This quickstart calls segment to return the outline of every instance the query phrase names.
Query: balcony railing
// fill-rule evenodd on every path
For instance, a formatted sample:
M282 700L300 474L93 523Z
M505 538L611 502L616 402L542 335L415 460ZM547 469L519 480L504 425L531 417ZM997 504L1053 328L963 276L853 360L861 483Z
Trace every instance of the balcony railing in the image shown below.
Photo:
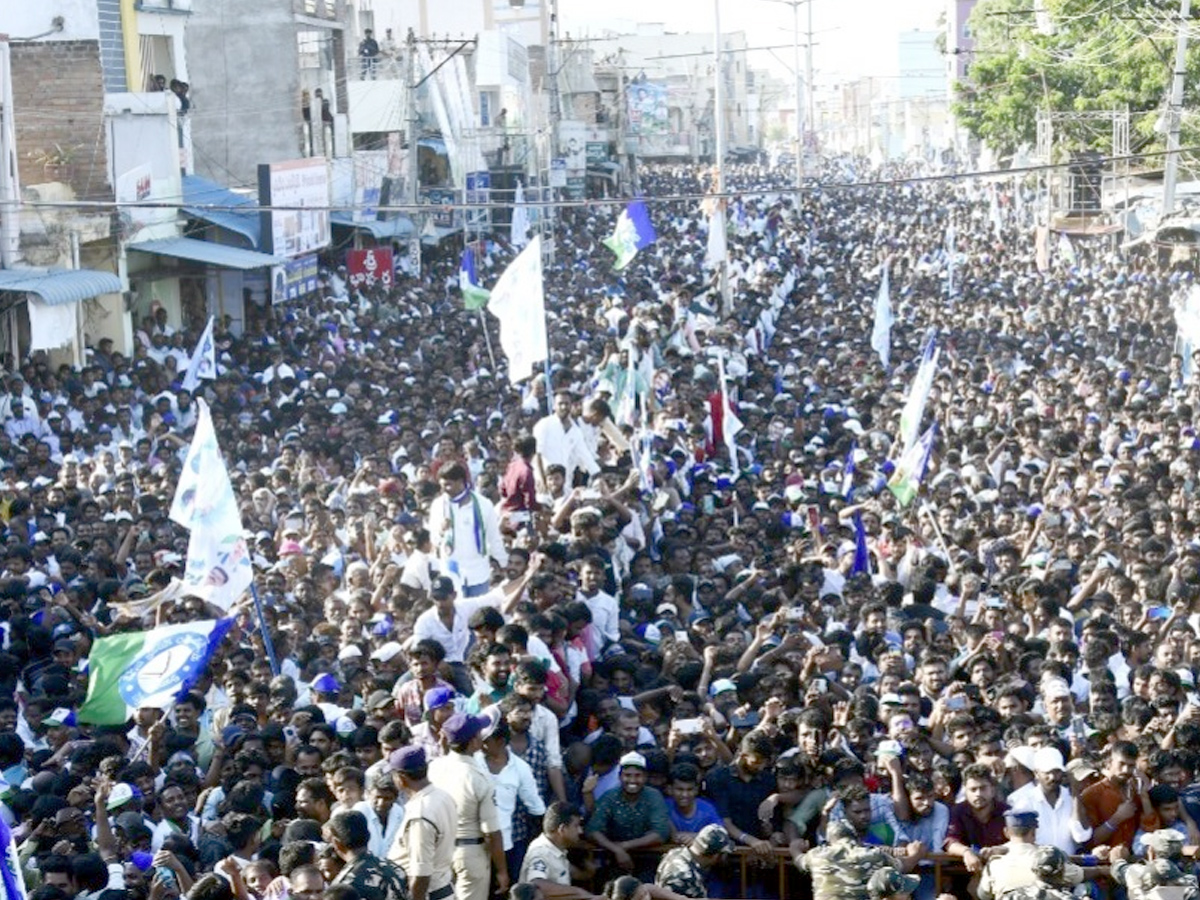
M318 19L323 19L331 21L341 21L342 5L341 0L293 0L293 7L296 14Z
M191 13L193 7L193 0L137 0L136 7L139 11L158 12Z

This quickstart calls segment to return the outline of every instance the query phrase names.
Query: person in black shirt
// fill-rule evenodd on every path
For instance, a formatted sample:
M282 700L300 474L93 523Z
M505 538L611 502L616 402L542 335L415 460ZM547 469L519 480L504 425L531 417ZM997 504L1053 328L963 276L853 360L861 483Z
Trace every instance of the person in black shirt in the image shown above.
M747 846L764 859L771 856L771 844L765 837L758 813L760 804L775 790L775 779L771 771L773 748L771 741L764 733L755 731L746 735L741 742L738 753L732 763L714 768L706 778L706 794L714 803L724 822L726 828L737 843Z

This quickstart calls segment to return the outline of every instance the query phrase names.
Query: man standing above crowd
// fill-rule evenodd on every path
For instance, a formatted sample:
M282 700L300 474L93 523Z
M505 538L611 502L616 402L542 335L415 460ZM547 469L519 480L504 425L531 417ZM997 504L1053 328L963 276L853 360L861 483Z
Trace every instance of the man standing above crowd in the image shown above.
M443 573L456 574L462 586L461 592L464 597L476 597L486 593L490 587L492 561L501 567L508 565L508 555L493 503L468 486L469 478L466 466L454 459L439 469L438 482L443 493L433 501L430 509L428 528L439 554Z
M590 476L601 471L598 462L587 447L581 427L574 419L572 413L574 398L569 391L559 391L554 395L553 413L542 418L534 425L533 434L537 444L536 467L540 483L546 485L546 472L551 465L561 465L565 469L567 489L575 484L578 472Z

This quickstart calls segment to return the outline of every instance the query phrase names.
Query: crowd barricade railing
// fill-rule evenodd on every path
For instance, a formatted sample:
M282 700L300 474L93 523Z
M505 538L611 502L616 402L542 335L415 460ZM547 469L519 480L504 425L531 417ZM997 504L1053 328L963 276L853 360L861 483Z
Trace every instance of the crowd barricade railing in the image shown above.
M795 896L811 896L808 874L798 871L787 848L774 848L772 852L773 861L765 867L748 847L738 847L729 855L734 858L729 867L736 870L740 884L739 897L758 896L761 892L748 893L748 887L752 884L765 886L774 883L780 898ZM956 876L966 876L966 870L960 857L942 853L926 854L916 874L923 874L932 869L935 895L950 891L950 879ZM591 888L598 893L606 881L621 874L607 854L599 849L588 849L589 853L597 864ZM663 854L677 845L671 844L631 851L636 870L641 870L656 867ZM802 883L804 888L800 894L789 890L789 881Z

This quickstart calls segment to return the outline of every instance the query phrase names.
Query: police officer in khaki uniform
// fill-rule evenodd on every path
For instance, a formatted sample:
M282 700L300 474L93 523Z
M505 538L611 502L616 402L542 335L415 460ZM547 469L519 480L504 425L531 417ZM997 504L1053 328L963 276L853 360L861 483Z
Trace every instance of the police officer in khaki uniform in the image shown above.
M1035 841L1039 815L1034 810L1010 810L1005 813L1007 843L994 850L985 863L977 891L978 900L1003 900L1007 897L1013 900L1023 892L1033 889L1041 890L1056 886L1038 873L1048 868L1049 862L1040 851L1054 848L1039 847ZM1084 869L1069 862L1064 858L1054 860L1062 863L1062 870L1054 878L1058 885L1078 885L1084 880Z
M443 724L442 731L449 748L449 753L432 761L429 767L429 781L452 796L457 808L457 825L454 837L453 871L455 891L458 900L488 900L491 874L495 870L498 893L507 894L510 882L503 846L500 818L494 800L494 785L475 760L474 754L482 745L480 734L488 719L458 712Z
M389 757L389 765L401 790L408 792L403 819L396 840L388 854L389 859L400 864L408 877L411 900L446 900L453 897L451 874L458 814L452 797L428 781L425 750L417 745L396 749Z

